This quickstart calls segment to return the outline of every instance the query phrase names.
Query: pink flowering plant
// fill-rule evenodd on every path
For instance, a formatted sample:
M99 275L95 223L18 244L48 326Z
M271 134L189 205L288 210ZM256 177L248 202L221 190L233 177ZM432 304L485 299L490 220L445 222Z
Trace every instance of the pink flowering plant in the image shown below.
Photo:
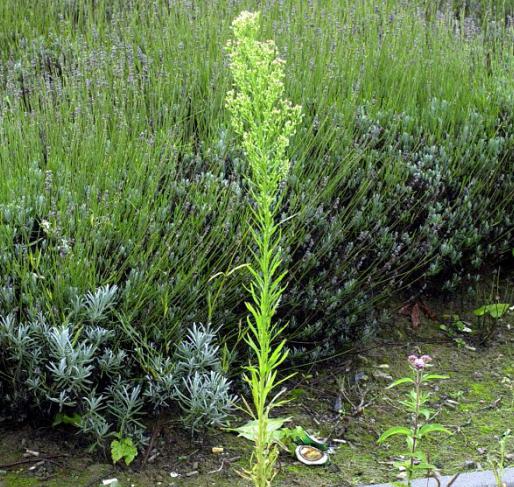
M406 472L406 484L398 482L391 484L397 486L403 485L412 486L412 480L418 472L424 472L430 474L436 467L430 464L426 455L420 448L421 440L435 432L451 434L444 426L431 422L436 412L428 407L430 393L424 390L431 381L450 378L448 376L429 373L427 369L431 366L432 358L427 355L409 355L408 360L412 372L411 376L399 379L389 385L388 389L406 384L413 385L405 401L399 401L410 415L411 421L410 426L396 426L389 429L382 434L378 440L379 445L394 436L405 436L408 449L405 455L405 460L395 462L394 466L400 468Z

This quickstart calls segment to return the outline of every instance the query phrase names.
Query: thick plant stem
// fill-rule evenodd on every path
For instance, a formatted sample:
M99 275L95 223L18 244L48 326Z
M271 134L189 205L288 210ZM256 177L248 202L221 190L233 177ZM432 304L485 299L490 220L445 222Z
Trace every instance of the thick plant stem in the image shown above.
M273 374L274 364L271 356L272 350L272 338L273 334L272 319L276 305L273 301L273 285L275 274L273 267L273 258L277 256L273 239L276 229L273 219L273 208L268 206L258 208L257 214L262 218L254 223L261 229L256 243L258 250L255 258L259 264L257 271L260 275L261 281L256 283L261 285L255 294L258 298L257 314L254 318L257 324L257 342L259 351L257 355L258 365L257 377L258 381L258 386L253 396L255 410L258 421L258 428L255 452L255 469L254 482L257 487L265 487L269 485L273 474L272 470L273 464L269 459L268 419L269 409L267 405L273 384ZM263 190L257 197L258 204L266 203L269 199Z

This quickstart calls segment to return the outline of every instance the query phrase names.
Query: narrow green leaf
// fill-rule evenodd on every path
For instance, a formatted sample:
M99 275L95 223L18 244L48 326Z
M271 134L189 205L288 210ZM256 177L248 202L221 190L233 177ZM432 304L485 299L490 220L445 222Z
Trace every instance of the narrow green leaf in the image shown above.
M431 374L427 374L422 377L423 382L426 382L432 380L443 380L451 378L447 375Z
M419 410L419 414L425 417L426 421L427 420L430 418L431 412L428 408L422 408Z
M81 415L77 413L73 413L71 416L64 413L57 413L52 424L53 428L61 424L71 425L77 427L79 426L82 419Z
M415 464L413 465L412 469L415 471L421 471L432 470L436 469L436 466L432 464L421 462L423 463Z
M393 427L389 429L382 434L377 441L378 445L382 443L390 437L399 435L408 437L412 436L412 432L409 428L405 427L401 427L397 426L398 427Z
M451 435L451 431L439 424L429 424L422 426L418 431L418 436L421 438L429 434L435 433L438 432L442 433L449 434Z
M406 377L404 378L402 378L395 381L388 386L387 389L390 389L395 387L399 385L406 384L414 384L414 380L412 378Z

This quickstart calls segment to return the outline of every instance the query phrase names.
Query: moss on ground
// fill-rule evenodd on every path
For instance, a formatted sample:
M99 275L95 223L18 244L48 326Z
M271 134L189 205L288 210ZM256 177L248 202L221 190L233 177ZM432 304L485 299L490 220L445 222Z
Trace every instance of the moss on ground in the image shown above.
M443 435L434 436L425 446L433 461L445 475L462 471L465 461L487 469L487 455L498 447L498 437L509 427L514 429L514 399L512 387L514 383L514 332L504 322L500 337L488 347L474 351L440 340L444 337L425 323L425 329L415 337L406 338L404 344L383 344L360 356L350 374L347 370L348 362L315 368L310 374L299 374L293 385L295 400L280 415L292 416L295 424L300 424L315 434L341 440L328 466L310 468L297 463L287 454L282 455L276 487L300 486L340 487L392 480L396 474L391 462L402 453L404 446L400 440L393 440L382 447L376 444L377 437L388 427L406 424L406 415L397 403L408 389L384 389L392 378L398 378L408 373L406 357L409 353L428 353L434 357L434 372L448 373L450 378L432 386L432 406L438 411L437 422L444 424L453 432L450 438ZM155 465L149 465L141 472L118 468L113 472L112 466L97 463L85 455L71 456L44 481L30 476L25 467L0 477L0 487L32 487L37 486L58 487L96 487L102 478L117 477L123 486L143 487L156 485L182 487L241 487L250 485L235 472L246 467L251 450L249 443L229 433L224 433L213 438L203 446L183 444L184 456L163 446L162 457ZM356 372L367 378L361 380L360 391L367 390L365 403L370 403L356 415L341 416L333 412L333 404L343 377L354 376ZM20 460L23 451L15 434L0 451L0 464ZM171 429L162 440L163 445L179 442ZM225 446L225 456L214 456L210 450L215 445ZM359 403L355 387L348 389L348 395ZM59 445L55 443L45 451L59 452ZM182 477L172 478L169 472L178 472ZM189 477L184 475L194 471L200 472Z

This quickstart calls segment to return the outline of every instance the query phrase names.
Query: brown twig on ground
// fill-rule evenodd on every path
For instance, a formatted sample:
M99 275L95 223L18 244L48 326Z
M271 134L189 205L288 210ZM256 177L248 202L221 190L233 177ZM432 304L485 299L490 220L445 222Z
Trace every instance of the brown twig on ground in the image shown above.
M229 465L233 462L238 460L242 457L240 456L236 456L231 458L226 459L222 459L222 461L220 467L217 469L209 471L208 474L212 474L217 473L222 471L225 466L225 465Z
M154 445L156 439L159 435L163 427L162 418L162 414L158 419L156 424L152 432L149 444L147 448L144 456L139 467L139 471L145 466L147 462Z
M447 487L451 487L453 485L460 475L460 473L455 474L454 476L449 482L447 486Z
M214 470L208 471L208 474L212 474L220 472L223 470L223 466L224 467L227 460L223 459L219 468Z
M358 384L355 384L352 389L346 381L341 381L339 385L339 391L341 396L350 404L351 408L350 416L354 417L359 415L363 412L365 408L370 406L373 402L373 400L366 402L366 396L370 391L369 387L363 388ZM352 396L350 389L354 392L356 396L356 401Z
M40 457L36 457L19 461L0 465L0 469L4 469L13 467L26 464L35 463L42 461L50 461L53 459L63 457L67 457L70 455L66 454L58 454L42 458Z
M437 483L437 487L441 487L441 482L439 477L435 474L431 474L427 477L433 479ZM446 487L450 487L453 485L460 475L460 473L458 473L452 477Z
M495 401L488 405L480 409L479 411L484 411L493 409L497 409L503 398L500 395Z

